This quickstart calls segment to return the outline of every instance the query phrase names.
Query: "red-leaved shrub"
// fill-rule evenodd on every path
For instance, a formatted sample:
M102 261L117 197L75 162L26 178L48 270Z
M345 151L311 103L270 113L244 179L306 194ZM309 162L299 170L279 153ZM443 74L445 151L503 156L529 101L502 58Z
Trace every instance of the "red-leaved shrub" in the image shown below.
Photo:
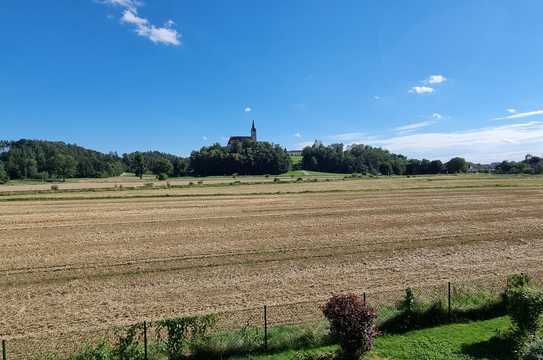
M355 294L348 294L344 295L333 295L323 307L323 312L330 324L330 334L335 340L339 342L341 349L340 357L346 360L357 360L365 353L371 350L373 346L373 340L377 333L375 325L377 314L375 310L367 305L361 297Z

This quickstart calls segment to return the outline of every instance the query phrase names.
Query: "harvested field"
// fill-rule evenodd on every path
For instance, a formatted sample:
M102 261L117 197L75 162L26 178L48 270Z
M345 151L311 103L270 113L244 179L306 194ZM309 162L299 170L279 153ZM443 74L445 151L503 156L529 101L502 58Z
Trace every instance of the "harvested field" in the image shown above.
M325 299L331 292L354 291L385 292L412 286L432 286L449 280L503 275L515 271L543 271L543 177L448 177L430 178L404 178L148 190L120 192L118 198L111 198L111 192L39 194L40 201L33 201L30 194L0 196L0 303L0 334L15 342L14 355L32 351L29 339L45 339L52 343L69 333L81 334L90 330L183 314L239 310L259 306Z

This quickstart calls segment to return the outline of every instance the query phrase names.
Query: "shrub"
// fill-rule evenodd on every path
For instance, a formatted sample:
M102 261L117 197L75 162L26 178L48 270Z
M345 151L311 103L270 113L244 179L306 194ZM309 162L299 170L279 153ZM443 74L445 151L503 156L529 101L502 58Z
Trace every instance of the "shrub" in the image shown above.
M397 327L401 330L408 330L417 327L417 314L418 312L416 299L413 290L410 288L406 288L404 298L400 302L397 307L400 312L398 318L398 322Z
M282 181L278 178L274 178L274 182L279 182Z
M143 324L138 324L129 327L125 329L120 329L116 330L116 335L117 339L115 344L111 352L115 359L122 360L135 360L144 359L144 353L142 348L138 344L138 335L142 333L143 329Z
M536 338L535 340L528 344L524 353L522 357L522 360L542 360L543 358L543 338Z
M199 317L186 317L162 320L157 323L157 328L158 342L163 345L169 360L180 360L185 359L186 352L205 336L210 327L215 326L217 319L212 315ZM165 331L167 336L164 340L162 332Z
M507 290L515 288L523 287L528 286L530 285L532 281L531 277L527 274L521 273L517 274L512 274L508 276L507 283Z
M95 346L85 345L82 351L78 354L71 356L68 360L113 360L110 347L106 341L102 341Z
M160 173L157 177L158 180L160 181L164 181L168 179L168 175L164 173Z
M300 178L297 178L296 182L303 182L303 178L302 177L298 177Z
M525 335L532 336L536 334L540 324L540 317L543 313L543 291L525 286L506 290L508 312L512 320L514 328L514 331L521 335Z
M355 294L349 294L345 295L333 295L323 307L323 312L330 324L330 334L332 338L339 342L341 348L340 357L346 360L358 360L362 354L370 351L373 346L373 339L377 334L375 326L377 315L375 310L367 305L361 297Z
M59 190L59 186L57 185L51 185L51 190L53 191L57 191Z

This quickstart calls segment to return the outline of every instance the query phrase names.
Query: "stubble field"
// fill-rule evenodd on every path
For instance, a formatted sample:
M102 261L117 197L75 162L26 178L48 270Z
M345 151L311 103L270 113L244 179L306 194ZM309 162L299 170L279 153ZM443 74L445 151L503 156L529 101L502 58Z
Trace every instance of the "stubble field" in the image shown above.
M55 341L68 333L81 334L86 331L176 315L241 310L260 306L322 300L333 292L356 291L386 292L412 286L430 286L450 280L500 276L515 271L543 271L543 177L444 176L428 178L361 179L281 184L237 185L111 192L31 194L14 192L0 197L0 335L15 344L14 354L31 351L29 345L42 341L62 349Z

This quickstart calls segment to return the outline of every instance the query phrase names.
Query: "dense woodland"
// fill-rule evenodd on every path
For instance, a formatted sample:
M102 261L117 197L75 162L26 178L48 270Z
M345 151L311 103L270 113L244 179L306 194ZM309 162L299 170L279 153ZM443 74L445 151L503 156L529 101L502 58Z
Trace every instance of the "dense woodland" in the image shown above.
M265 142L254 142L248 141L227 146L217 144L195 151L187 158L156 151L127 153L120 156L116 153L107 154L60 142L33 140L21 140L17 141L0 141L0 183L13 179L63 180L67 178L95 178L117 176L125 172L130 172L140 176L152 173L161 179L191 175L196 176L227 175L237 174L244 175L268 174L273 175L284 173L291 169L291 160L284 148ZM303 150L301 163L297 165L300 169L326 172L392 175L407 175L467 172L469 167L483 171L489 170L489 166L484 167L466 162L463 158L454 158L444 164L439 160L409 159L402 155L394 154L384 149L363 145L353 145L347 148L340 144L325 146L318 141ZM504 174L543 174L543 158L528 155L525 160L519 162L505 161L494 166L494 172Z
M223 146L216 144L209 147L203 147L201 150L192 152L189 163L191 171L202 176L233 174L247 175L270 174L281 174L287 172L291 166L291 160L285 149L278 145L274 145L266 142L257 142L245 141L242 143L235 143L230 146Z
M366 145L354 145L345 150L343 144L335 144L326 146L316 141L311 147L306 147L303 152L302 168L308 170L344 173L359 173L366 174L399 175L434 174L445 173L458 173L467 171L469 164L462 158L453 158L448 163L443 163L439 160L426 160L408 159L404 156L391 153L386 150Z

